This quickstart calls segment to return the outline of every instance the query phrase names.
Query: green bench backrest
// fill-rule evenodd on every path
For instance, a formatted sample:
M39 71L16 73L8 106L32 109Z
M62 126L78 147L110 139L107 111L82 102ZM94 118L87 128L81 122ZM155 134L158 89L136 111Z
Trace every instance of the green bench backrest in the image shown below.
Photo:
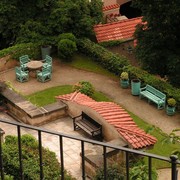
M159 97L161 98L165 98L166 96L166 95L153 87L149 85L146 85L146 90L152 93L153 94L154 94Z

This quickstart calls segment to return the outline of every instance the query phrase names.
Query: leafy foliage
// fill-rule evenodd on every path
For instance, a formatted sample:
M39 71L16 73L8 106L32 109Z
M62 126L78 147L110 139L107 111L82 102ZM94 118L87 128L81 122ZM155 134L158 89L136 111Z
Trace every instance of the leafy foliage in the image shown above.
M180 67L180 33L179 35L180 27L179 23L180 19L180 0L169 0L165 3L162 1L158 1L154 0L150 1L142 0L133 0L133 5L138 8L141 9L143 17L143 24L138 26L135 34L135 38L137 38L136 54L139 60L141 60L143 65L145 69L153 73L158 73L161 77L168 76L170 82L179 87L180 85L180 75L179 71Z
M27 43L31 42L35 43L55 45L56 39L57 36L62 33L71 32L78 37L85 36L89 37L93 35L93 25L98 23L102 21L102 2L99 0L92 0L91 4L88 0L66 0L62 1L56 0L39 0L35 1L27 0L25 4L23 1L15 0L8 2L6 0L2 0L0 3L0 41L1 39L0 49L2 49L18 43Z
M134 165L130 170L130 179L133 180L140 180L144 179L142 180L147 180L149 179L148 172L148 166L146 165L141 161L140 161ZM152 174L152 178L153 180L157 180L157 175L158 177L156 170L154 169L152 169L152 173L150 174Z
M107 169L107 179L110 180L125 180L125 169L123 165L119 165L119 166L116 164L114 164L110 166ZM94 178L94 180L100 180L104 179L104 170L105 169L102 168L98 169Z
M91 83L90 83L86 81L81 81L79 82L73 86L73 91L77 91L82 93L88 96L92 96L94 92L94 88Z
M100 64L105 68L117 75L120 72L122 72L123 67L129 64L128 63L127 59L123 56L120 56L113 53L109 51L103 47L85 38L83 39L79 39L78 42L78 50L83 53L89 56Z
M39 160L38 143L36 139L32 136L27 134L21 136L22 153L24 176L25 179L34 180L39 179L39 170L40 172L39 165ZM7 136L6 135L5 142L3 145L3 160L5 173L11 175L16 179L20 179L19 174L19 163L18 144L18 140L16 136L9 136L11 135ZM60 175L59 172L59 163L54 152L49 151L48 149L42 148L43 159L44 167L43 165L44 175L45 179L51 179L53 176L53 179L58 180ZM70 180L70 176L66 174L66 178Z
M76 41L76 37L71 33L63 33L59 35L57 39L58 41L58 56L61 58L70 60L73 55L77 50Z

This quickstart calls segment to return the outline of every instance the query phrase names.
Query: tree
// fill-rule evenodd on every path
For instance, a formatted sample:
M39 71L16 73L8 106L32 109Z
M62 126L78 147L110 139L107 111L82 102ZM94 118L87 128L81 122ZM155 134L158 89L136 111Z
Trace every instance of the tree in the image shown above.
M47 14L51 14L50 13L54 8L57 1L58 0L27 0L25 4L22 0L15 0L9 1L5 0L1 0L0 3L0 49L7 47L8 47L14 43L15 43L17 37L21 28L27 21L31 21L35 20L39 22L44 22L45 24L47 18Z
M102 2L99 0L93 0L90 2L87 0L65 0L61 1L57 0L27 0L25 4L23 1L17 0L13 0L10 2L3 0L0 3L0 49L7 47L16 43L37 42L41 41L46 42L55 42L55 37L62 33L70 32L74 34L78 37L84 36L89 37L93 34L93 25L102 21Z
M180 66L180 23L179 25L180 17L180 0L169 0L165 3L164 1L148 0L133 0L133 6L141 9L143 18L143 24L139 25L135 33L135 37L137 40L136 54L138 59L142 62L143 67L153 73L158 74L162 77L167 76L170 78L168 79L178 87L180 84L180 70L179 72Z

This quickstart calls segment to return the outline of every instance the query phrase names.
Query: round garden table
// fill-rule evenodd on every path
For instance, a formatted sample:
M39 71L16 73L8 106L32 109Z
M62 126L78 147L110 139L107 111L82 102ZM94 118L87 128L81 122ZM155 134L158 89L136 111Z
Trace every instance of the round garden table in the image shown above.
M28 61L27 66L29 70L30 76L35 77L36 77L36 71L41 69L43 65L43 62L35 60L33 60L29 62Z

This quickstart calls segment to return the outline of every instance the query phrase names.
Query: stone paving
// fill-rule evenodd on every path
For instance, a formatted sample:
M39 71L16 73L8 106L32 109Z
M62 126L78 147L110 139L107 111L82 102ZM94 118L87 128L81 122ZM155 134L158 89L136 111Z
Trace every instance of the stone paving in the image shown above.
M52 80L48 82L44 83L38 82L36 78L30 77L28 82L24 83L20 83L15 80L15 72L13 68L0 74L0 78L5 81L9 81L12 86L23 95L27 95L48 88L61 85L72 85L78 82L83 80L91 82L95 88L97 90L102 92L111 98L115 102L138 116L148 123L152 124L162 129L164 132L169 133L174 129L180 127L180 114L176 114L175 116L167 116L164 110L158 110L156 106L152 104L148 104L146 100L141 100L136 96L131 95L130 89L122 89L119 85L118 80L112 79L102 75L73 68L60 63L59 61L53 61L53 69ZM66 140L68 141L64 142L65 146L64 150L67 155L65 159L65 168L70 171L73 176L80 180L81 179L80 170L80 157L77 153L77 149L81 147L77 142L70 140ZM69 134L76 136L83 135L78 132L73 132L72 121L70 118L65 120L64 119L60 119L56 121L42 126L47 129L50 129ZM50 136L43 136L44 140L44 144L43 145L56 152L59 158L59 149L57 141L54 137ZM159 176L159 180L170 180L170 173L166 170L161 170ZM1 127L5 129L6 134L16 134L16 130L9 129L9 126ZM0 113L0 117L6 116L8 115ZM4 117L9 119L11 117Z

